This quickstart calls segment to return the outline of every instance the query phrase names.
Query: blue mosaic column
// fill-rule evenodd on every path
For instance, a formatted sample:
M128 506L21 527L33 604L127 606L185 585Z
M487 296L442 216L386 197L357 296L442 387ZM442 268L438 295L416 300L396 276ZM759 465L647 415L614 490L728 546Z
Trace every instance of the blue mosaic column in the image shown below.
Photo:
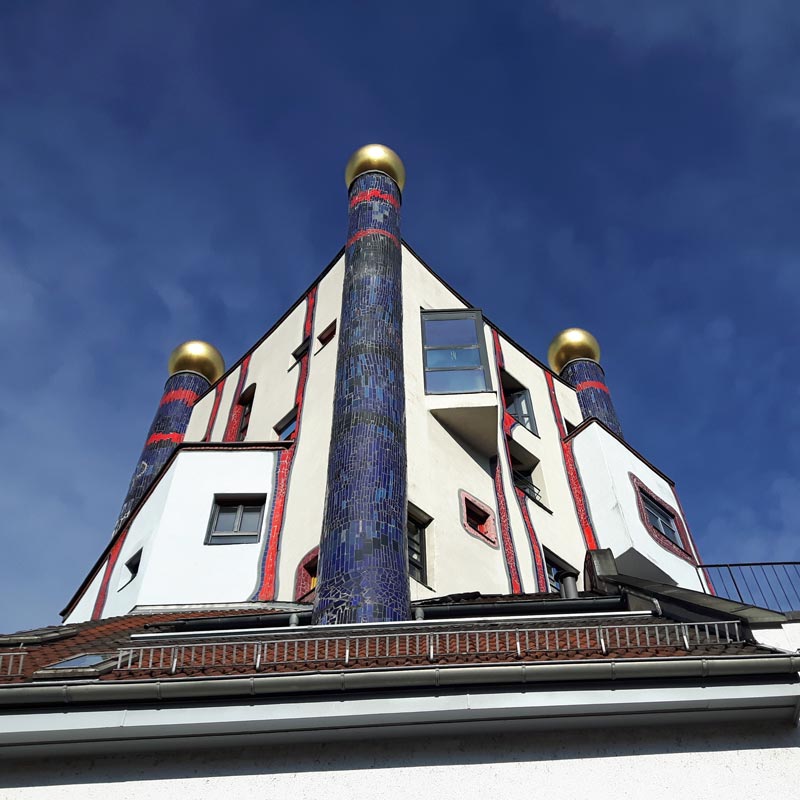
M559 375L575 389L584 419L597 418L616 434L623 438L622 429L607 386L603 369L597 361L586 358L580 358L567 362Z
M149 430L139 461L133 475L114 530L115 534L125 523L130 513L149 488L153 480L184 436L194 403L224 371L224 364L218 351L207 343L194 341L185 343L174 350L170 360L170 376L166 382L159 406Z
M390 151L367 165L368 170L349 179L349 224L345 255L345 271L335 384L333 417L325 509L320 547L317 590L313 615L313 624L331 624L392 621L410 619L410 605L406 529L407 495L405 407L402 336L401 253L399 218L403 163Z

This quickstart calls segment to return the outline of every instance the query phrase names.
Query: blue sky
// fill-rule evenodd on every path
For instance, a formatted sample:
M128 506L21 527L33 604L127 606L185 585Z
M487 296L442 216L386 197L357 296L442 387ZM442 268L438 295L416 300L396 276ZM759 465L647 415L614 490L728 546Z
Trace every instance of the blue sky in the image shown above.
M292 303L343 244L346 220L343 168L350 151L369 141L383 141L400 152L409 171L403 210L403 235L430 265L528 349L543 358L552 335L567 325L587 326L601 342L607 376L629 442L676 480L694 534L707 562L800 559L800 401L798 319L800 308L800 4L740 0L404 3L131 2L12 2L0 3L0 320L1 348L0 437L5 467L0 488L0 631L51 623L106 544L163 385L167 354L184 338L208 338L231 363Z

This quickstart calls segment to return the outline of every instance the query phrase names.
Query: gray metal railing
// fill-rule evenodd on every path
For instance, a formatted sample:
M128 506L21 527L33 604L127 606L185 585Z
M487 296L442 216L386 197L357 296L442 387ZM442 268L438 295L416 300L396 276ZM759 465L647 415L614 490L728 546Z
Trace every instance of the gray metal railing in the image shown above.
M16 651L0 653L0 678L16 676L21 675L23 671L24 662L27 652Z
M513 472L514 484L529 497L537 502L542 503L542 498L541 489L533 483L529 476L515 470Z
M697 568L706 576L713 594L722 597L747 604L782 612L800 611L800 561L791 562L757 562L733 564L705 564Z
M428 632L392 632L312 638L267 638L257 641L236 640L144 645L119 649L116 669L124 671L155 670L173 673L221 666L269 671L294 665L311 665L320 670L339 669L343 666L368 666L378 660L401 659L405 662L433 663L443 658L455 657L459 660L486 657L498 657L510 661L523 660L538 653L578 652L604 654L620 650L657 647L689 650L694 647L743 642L738 622L715 623L680 623L538 628L520 628Z

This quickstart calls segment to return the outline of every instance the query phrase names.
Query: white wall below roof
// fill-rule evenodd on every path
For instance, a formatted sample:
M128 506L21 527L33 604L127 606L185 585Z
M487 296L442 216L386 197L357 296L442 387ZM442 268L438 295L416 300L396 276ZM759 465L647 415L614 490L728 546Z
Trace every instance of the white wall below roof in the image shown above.
M612 435L598 424L591 424L574 437L574 452L598 543L601 548L610 548L617 559L620 572L656 580L660 579L659 571L672 578L679 586L703 592L704 587L694 566L663 547L650 535L641 520L637 502L637 493L629 477L630 472L680 515L679 504L672 485ZM647 574L651 563L656 569Z
M134 606L152 606L241 602L248 598L254 587L271 499L276 456L274 451L203 451L180 451L168 470L132 522L109 583L103 617L128 614ZM215 494L265 494L267 499L260 540L252 543L224 545L208 545L204 543ZM95 579L66 622L78 622L90 618L101 578ZM143 552L137 576L129 582L130 573L125 564L140 548Z
M66 757L3 763L0 783L2 800L125 800L239 797L348 800L355 798L405 798L423 795L443 800L483 797L512 800L543 796L619 800L674 800L679 797L731 799L797 796L798 730L785 722L766 723L730 723L723 726L670 727L452 736L252 747L235 750L199 750L183 753L82 758Z

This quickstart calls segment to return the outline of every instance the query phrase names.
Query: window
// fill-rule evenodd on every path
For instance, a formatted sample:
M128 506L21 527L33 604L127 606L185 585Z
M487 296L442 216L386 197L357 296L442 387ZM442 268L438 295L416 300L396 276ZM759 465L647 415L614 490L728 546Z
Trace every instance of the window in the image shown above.
M125 562L125 567L127 570L127 575L123 574L122 579L122 585L118 588L122 589L134 580L138 573L141 561L143 550L141 547L132 557Z
M245 441L250 421L254 399L255 389L255 384L253 384L240 396L239 403L242 408L241 416L236 441Z
M297 569L295 577L295 600L299 602L313 602L315 598L315 591L317 583L318 567L319 547L317 546L308 553L302 560Z
M559 556L555 554L547 548L543 548L545 560L545 569L549 590L555 593L562 593L562 585L566 583L571 584L574 597L577 592L576 580L580 572Z
M419 582L427 585L427 569L425 531L432 519L414 507L409 506L407 517L408 563L410 577Z
M329 343L335 336L337 327L337 322L335 319L321 332L317 338L321 347L323 347Z
M472 496L461 490L459 494L461 507L461 515L462 525L468 533L479 538L493 546L497 546L497 536L494 515L491 509Z
M217 496L213 506L205 544L233 544L255 542L259 540L266 498L265 495L249 495L247 496L229 497Z
M491 388L481 313L477 310L449 311L422 312L422 334L426 393L438 394L486 391Z
M295 438L297 423L297 408L294 408L289 414L282 419L274 429L281 441L285 441Z
M50 670L71 669L96 667L112 658L111 654L85 654L74 656L65 660L48 665L46 669Z
M669 539L675 544L682 547L682 543L676 527L674 516L643 492L641 496L645 512L650 523L654 528Z
M518 422L537 436L538 432L533 412L529 391L508 373L501 371L501 378L505 403L505 411Z
M306 337L297 348L293 351L292 356L295 361L299 361L308 351L310 346L310 337Z
M678 557L694 565L698 564L688 531L678 511L647 486L633 473L628 473L633 487L640 518L646 531L661 547Z

